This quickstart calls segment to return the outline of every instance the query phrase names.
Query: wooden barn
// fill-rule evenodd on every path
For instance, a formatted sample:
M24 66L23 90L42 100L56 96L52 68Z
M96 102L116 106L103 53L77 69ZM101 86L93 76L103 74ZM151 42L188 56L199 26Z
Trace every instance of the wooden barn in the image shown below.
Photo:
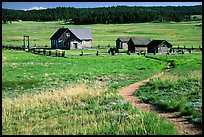
M128 47L128 51L132 53L139 52L144 51L142 52L147 52L148 47L147 49L149 43L150 43L151 40L148 38L130 38L128 42L127 41Z
M116 48L121 49L127 49L128 47L127 41L128 42L130 38L131 37L118 37L116 41Z
M165 53L170 52L168 51L172 48L172 44L171 44L165 40L152 40L148 45L148 53Z
M51 47L55 49L78 49L91 48L92 46L92 37L91 30L87 28L59 28L53 35L50 39L51 41Z

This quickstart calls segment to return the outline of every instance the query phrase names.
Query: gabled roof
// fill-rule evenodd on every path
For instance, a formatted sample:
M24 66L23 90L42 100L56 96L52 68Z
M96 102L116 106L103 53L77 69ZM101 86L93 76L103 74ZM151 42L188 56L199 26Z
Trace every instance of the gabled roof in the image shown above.
M136 45L148 45L149 44L151 40L148 38L141 38L137 37L139 38L133 37L135 38L130 38L130 41L131 39L135 46Z
M55 40L60 38L60 36L68 29L66 28L59 28L53 35L50 39L55 39Z
M78 39L83 40L88 40L92 39L91 30L88 28L69 28L71 29L65 28L59 28L53 35L50 39L55 39L55 40L60 38L60 36L64 33L66 32L64 31L70 30Z
M162 43L166 42L168 44L168 48L169 46L172 47L172 45L168 42L165 40L153 40L147 45L150 46L157 46L161 44Z
M71 28L69 29L78 39L83 40L88 40L92 39L91 30L88 28Z
M130 38L131 37L118 37L117 41L118 39L123 42L128 42Z

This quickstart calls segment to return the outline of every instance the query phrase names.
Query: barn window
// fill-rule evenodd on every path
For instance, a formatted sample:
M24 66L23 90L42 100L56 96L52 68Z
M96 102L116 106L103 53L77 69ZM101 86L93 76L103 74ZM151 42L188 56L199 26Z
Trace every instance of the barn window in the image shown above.
M82 41L82 45L86 44L85 43L85 41Z
M70 37L70 33L66 33L66 37Z

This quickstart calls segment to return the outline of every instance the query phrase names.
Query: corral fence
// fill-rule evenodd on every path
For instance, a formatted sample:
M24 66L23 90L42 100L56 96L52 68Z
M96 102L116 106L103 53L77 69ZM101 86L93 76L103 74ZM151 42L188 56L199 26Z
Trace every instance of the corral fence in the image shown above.
M183 47L179 47L179 46L176 48L171 48L171 51L169 52L173 53L177 52L175 53L182 53L187 52L191 53L193 51L198 52L202 52L202 47L199 46L199 48L194 48L193 46L190 48L186 48L185 46Z
M15 50L25 50L26 49L25 46L18 46L6 45L2 45L2 49Z
M59 57L65 57L65 50L60 49L44 48L38 48L36 47L28 48L24 46L18 46L6 45L2 45L2 49L13 50L22 50L33 53L33 54L37 54L50 56ZM127 53L117 51L115 48L110 48L108 52L106 53L99 53L97 49L97 51L95 55L93 54L84 54L82 50L81 53L82 54L66 54L66 56L89 56L110 55L120 55L124 54L133 55L144 55L144 56L149 53L138 52L140 53L131 53L127 52ZM179 47L179 46L175 48L171 48L171 50L167 53L176 54L184 54L184 52L188 52L190 53L195 51L196 52L202 52L202 47L199 46L199 48L195 48L192 46L191 48Z
M59 57L65 57L65 50L54 49L50 48L28 48L24 46L18 46L6 45L2 45L2 49L11 50L21 50L29 52L36 54L45 55Z
M61 57L65 57L65 50L54 49L50 48L31 48L30 51L31 52L34 54L37 54L50 56Z

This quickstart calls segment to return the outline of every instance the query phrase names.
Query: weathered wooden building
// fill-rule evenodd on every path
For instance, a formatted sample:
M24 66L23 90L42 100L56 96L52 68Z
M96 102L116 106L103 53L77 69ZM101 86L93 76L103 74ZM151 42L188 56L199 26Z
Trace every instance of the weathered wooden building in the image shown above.
M148 53L165 53L170 52L168 51L172 48L172 44L171 44L165 40L152 40L148 45Z
M127 41L128 42L130 38L131 37L118 37L116 41L116 48L121 49L127 49L128 47Z
M55 49L78 49L91 48L92 46L92 37L91 30L87 28L59 28L53 35L50 39L51 41L51 47Z
M149 43L150 43L151 40L148 38L130 38L128 42L127 41L128 47L128 51L132 53L139 52L144 51L142 52L147 52L148 47L147 49Z

